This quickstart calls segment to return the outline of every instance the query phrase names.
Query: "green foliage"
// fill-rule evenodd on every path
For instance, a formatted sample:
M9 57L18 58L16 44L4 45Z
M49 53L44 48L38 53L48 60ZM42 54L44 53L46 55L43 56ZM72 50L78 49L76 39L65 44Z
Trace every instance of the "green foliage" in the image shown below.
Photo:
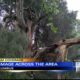
M53 26L51 26L51 28L52 32L56 33L57 32L57 28Z
M80 57L80 45L74 46L74 44L71 50L73 51L71 52L75 54L68 55L70 56L70 59L79 59ZM75 23L74 27L73 25L74 28L72 32L73 37L78 38L80 37L80 20L76 20ZM74 53L74 51L75 51L75 52Z
M76 24L74 27L74 32L73 32L75 35L75 37L80 37L80 20L76 20L75 24Z
M4 72L0 72L0 74L3 74L1 75L0 75L0 79L11 79L9 80L14 79L31 79L31 76L29 74L31 73L27 72L22 73L24 72L20 73L16 73Z
M27 47L27 41L26 34L25 33L21 33L21 32L14 30L16 31L8 31L8 30L4 28L0 30L0 57L22 57L23 54Z
M43 6L41 6L43 10L46 14L50 14L50 16L53 12L55 14L59 13L58 6L57 4L58 0L42 0L42 4L41 5Z
M54 23L48 23L47 26L50 26L52 31L52 32L56 33L57 32L57 28L52 24Z

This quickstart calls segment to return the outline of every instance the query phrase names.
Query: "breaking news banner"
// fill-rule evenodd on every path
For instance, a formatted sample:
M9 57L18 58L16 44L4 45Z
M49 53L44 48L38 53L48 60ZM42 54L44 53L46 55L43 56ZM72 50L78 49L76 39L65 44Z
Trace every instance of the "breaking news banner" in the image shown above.
M80 70L80 62L41 62L38 60L33 59L35 58L0 58L0 70L5 70L3 71L8 70L19 70L17 71L22 70L26 70L24 71L29 70L35 70L33 71L40 70L40 71L43 70L47 70L53 72L60 72L69 71L76 70L74 71L79 72Z
M70 62L0 62L0 69L6 69L19 70L74 70L75 68L74 67L74 63Z
M75 63L73 62L41 62L38 60L33 59L35 58L7 58L3 59L5 58L0 58L0 70L76 70Z

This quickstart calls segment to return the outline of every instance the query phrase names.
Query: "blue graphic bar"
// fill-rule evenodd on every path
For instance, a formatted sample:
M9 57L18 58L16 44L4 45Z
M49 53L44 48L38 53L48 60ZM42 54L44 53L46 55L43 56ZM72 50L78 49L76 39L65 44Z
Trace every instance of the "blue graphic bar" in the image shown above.
M21 70L76 70L75 63L73 62L0 62L0 69L8 69Z

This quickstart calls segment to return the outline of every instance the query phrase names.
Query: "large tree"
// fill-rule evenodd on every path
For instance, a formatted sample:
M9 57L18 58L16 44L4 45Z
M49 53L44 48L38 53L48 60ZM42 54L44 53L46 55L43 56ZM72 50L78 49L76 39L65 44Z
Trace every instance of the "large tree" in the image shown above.
M6 3L11 4L15 1L16 5L15 3L16 9L16 15L18 19L19 29L20 27L21 31L26 33L28 38L28 44L26 42L26 45L28 45L28 49L27 50L24 55L24 57L34 57L32 56L36 57L36 53L40 53L39 58L41 58L41 55L44 59L45 61L46 57L45 59L46 56L47 58L47 61L51 60L52 61L56 60L58 55L55 55L56 51L56 49L60 49L57 51L61 51L61 49L60 48L64 46L65 50L68 45L69 45L69 46L74 44L78 44L80 42L79 39L65 39L67 38L71 38L73 37L72 32L72 31L74 27L72 27L76 24L74 24L76 19L76 12L72 11L74 12L69 12L66 6L66 2L63 0L10 0L6 1L4 0ZM33 79L34 77L37 78L42 78L39 76L42 76L43 74L41 75L39 71L38 77L35 72L35 75L32 75ZM59 59L62 61L64 60L65 52L66 51L63 51L63 55L60 56L63 56ZM44 78L46 78L46 74L47 75L49 74L47 72L45 75L44 73ZM54 77L56 77L52 75L51 77L48 76L50 78ZM47 53L51 53L51 55L47 55ZM54 60L52 55L54 55L54 59L55 58ZM34 40L34 43L31 42ZM50 59L49 56L50 56L51 56ZM61 41L63 42L60 42ZM41 47L43 48L40 48Z

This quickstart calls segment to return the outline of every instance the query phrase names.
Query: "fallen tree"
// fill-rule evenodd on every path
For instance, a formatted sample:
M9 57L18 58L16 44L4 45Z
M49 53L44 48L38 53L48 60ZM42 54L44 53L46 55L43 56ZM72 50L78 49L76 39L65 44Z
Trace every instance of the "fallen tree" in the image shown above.
M57 41L59 42L54 43L51 45L47 47L41 48L38 49L36 55L35 54L34 58L38 58L41 59L42 57L42 61L45 55L47 56L47 55L55 58L55 60L53 58L53 61L64 61L67 59L67 52L68 54L67 50L68 52L67 48L76 44L79 44L80 42L80 38L70 38L72 39L68 39Z

